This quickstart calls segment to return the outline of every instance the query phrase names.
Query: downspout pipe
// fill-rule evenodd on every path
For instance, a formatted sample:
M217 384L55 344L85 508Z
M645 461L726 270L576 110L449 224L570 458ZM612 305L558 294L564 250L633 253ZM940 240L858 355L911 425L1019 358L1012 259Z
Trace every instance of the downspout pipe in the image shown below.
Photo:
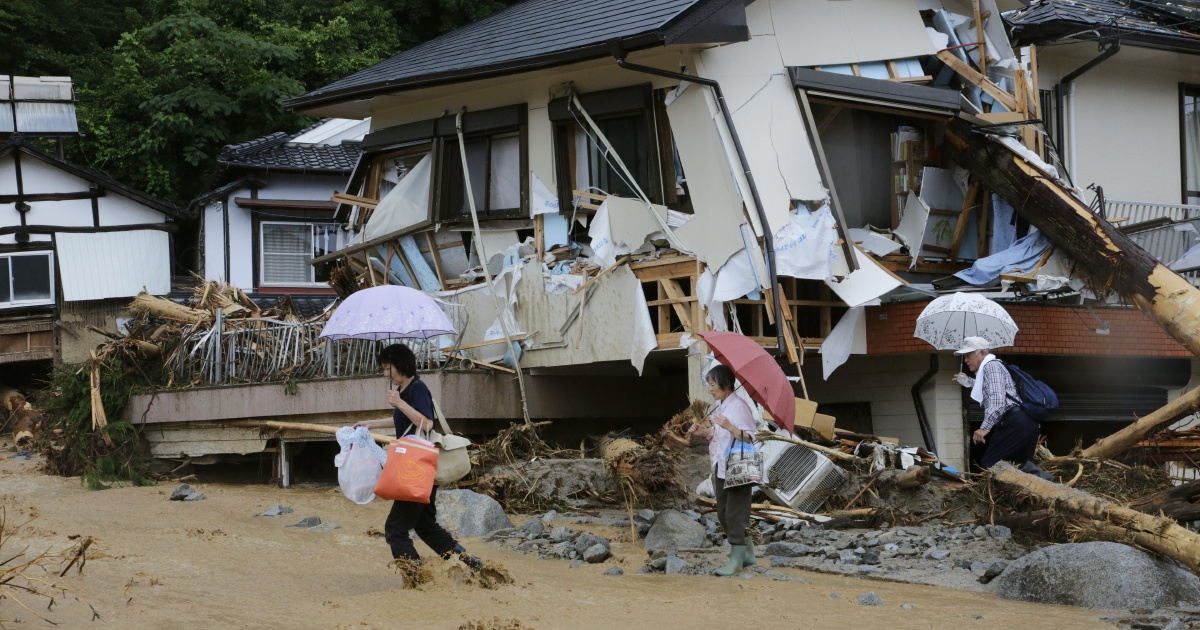
M777 331L777 346L780 352L784 352L786 348L783 331L784 321L782 316L781 301L777 271L773 234L767 219L763 205L730 111L718 82L707 78L630 63L625 60L625 52L614 45L613 55L619 67L632 71L704 85L712 89L718 101L721 112L728 128L737 154L739 163L746 178L763 232L769 279L771 284L769 288Z
M917 415L919 425L927 450L932 453L937 454L936 444L921 394L921 390L937 373L939 369L938 362L938 357L936 353L930 353L930 367L911 388L912 395Z
M1121 48L1120 38L1114 38L1110 40L1101 40L1099 44L1100 54L1065 76L1054 86L1054 96L1056 105L1055 118L1055 141L1059 151L1063 152L1065 145L1065 100L1069 86L1078 78L1118 53ZM1069 168L1074 172L1076 164L1070 163ZM1069 159L1074 160L1075 155L1071 155Z

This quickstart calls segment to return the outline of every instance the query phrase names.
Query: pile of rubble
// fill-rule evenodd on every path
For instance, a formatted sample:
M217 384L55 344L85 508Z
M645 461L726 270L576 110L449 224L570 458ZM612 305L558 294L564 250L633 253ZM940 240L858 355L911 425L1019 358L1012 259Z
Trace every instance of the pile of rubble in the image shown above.
M531 518L519 527L496 530L484 537L485 541L508 548L520 553L536 554L542 560L571 560L578 566L583 563L594 564L602 563L612 556L611 544L609 540L591 533L578 531L565 526L550 526L557 513L551 512L539 518Z

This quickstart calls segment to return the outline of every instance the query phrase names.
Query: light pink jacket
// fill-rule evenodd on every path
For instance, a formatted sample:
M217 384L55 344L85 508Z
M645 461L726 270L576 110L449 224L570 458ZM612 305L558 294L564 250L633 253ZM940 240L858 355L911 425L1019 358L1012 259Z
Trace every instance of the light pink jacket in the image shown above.
M732 425L746 432L748 440L753 441L756 426L754 421L753 414L744 399L735 394L731 394L712 411L710 419L718 415L724 415ZM725 466L727 454L734 441L734 434L715 424L708 431L709 444L710 468L715 466L717 478L725 479Z

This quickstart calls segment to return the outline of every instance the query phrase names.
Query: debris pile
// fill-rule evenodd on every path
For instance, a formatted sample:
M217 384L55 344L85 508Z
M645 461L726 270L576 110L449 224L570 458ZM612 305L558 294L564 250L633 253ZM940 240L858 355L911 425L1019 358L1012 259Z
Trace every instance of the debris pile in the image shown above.
M550 515L550 519L543 517L530 519L519 527L494 531L483 538L487 542L500 546L509 548L520 553L535 554L541 559L579 561L583 563L595 564L604 562L612 556L611 544L609 540L591 533L578 531L565 526L549 526L554 516Z
M61 578L74 568L81 574L88 558L88 552L94 540L90 537L73 536L74 543L64 549L57 550L52 547L38 553L27 547L14 549L7 546L28 522L19 524L10 524L6 510L0 506L0 557L6 558L0 565L0 600L10 599L19 606L51 625L57 625L54 621L34 611L40 609L53 610L55 598L71 592L69 588L57 583L55 577Z

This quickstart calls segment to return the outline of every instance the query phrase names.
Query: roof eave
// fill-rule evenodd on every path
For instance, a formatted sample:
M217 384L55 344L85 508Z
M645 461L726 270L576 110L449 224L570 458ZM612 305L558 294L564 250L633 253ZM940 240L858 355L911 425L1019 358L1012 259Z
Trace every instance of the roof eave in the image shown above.
M302 112L318 107L332 105L354 100L361 100L382 95L522 73L610 57L612 42L605 42L578 48L501 64L418 76L395 81L387 81L314 95L305 95L282 101L282 107ZM660 30L617 40L622 50L632 51L665 46L664 35Z

